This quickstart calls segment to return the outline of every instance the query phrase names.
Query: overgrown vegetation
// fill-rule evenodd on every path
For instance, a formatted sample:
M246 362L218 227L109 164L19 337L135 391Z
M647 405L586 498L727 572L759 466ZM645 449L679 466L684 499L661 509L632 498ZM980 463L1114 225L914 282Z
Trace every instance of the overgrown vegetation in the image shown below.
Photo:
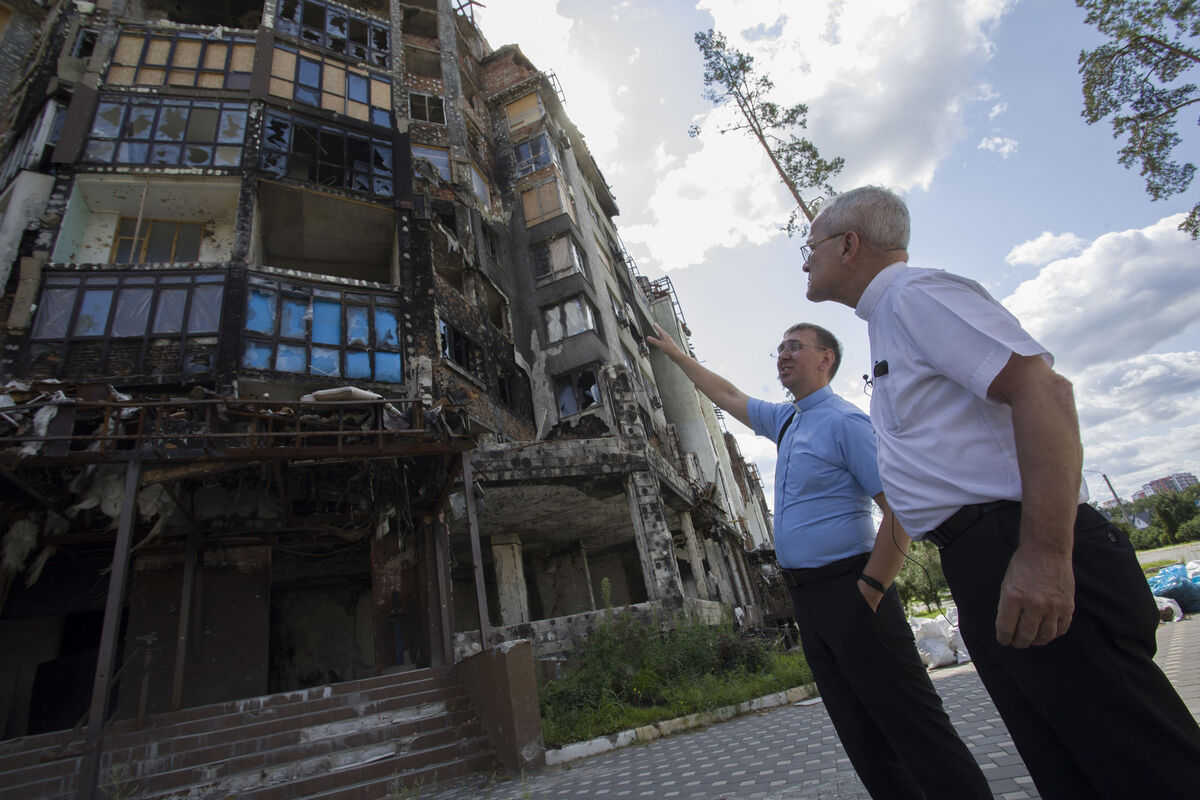
M926 613L937 608L940 603L940 597L949 592L949 587L941 567L940 555L936 546L930 542L921 541L913 543L895 582L898 594L906 610L911 613L915 607L923 607Z
M735 632L730 619L715 627L681 619L664 631L657 623L638 620L627 614L613 614L608 601L607 586L602 585L609 613L575 655L574 666L564 676L544 684L539 694L544 739L547 747L556 747L696 712L716 709L811 682L811 675L800 653L783 653L779 641L749 632Z

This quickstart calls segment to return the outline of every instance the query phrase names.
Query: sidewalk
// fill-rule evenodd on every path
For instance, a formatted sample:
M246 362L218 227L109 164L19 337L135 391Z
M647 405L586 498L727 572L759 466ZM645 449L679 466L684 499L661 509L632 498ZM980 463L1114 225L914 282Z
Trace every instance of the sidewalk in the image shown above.
M490 784L463 785L416 795L424 800L558 800L564 798L674 798L698 800L870 800L846 758L822 704L818 701L754 713L709 727L569 763L533 775ZM997 800L1022 800L1039 797L994 707L970 663L930 673L951 718L985 772ZM1186 620L1159 626L1159 662L1195 716L1200 717L1200 614Z

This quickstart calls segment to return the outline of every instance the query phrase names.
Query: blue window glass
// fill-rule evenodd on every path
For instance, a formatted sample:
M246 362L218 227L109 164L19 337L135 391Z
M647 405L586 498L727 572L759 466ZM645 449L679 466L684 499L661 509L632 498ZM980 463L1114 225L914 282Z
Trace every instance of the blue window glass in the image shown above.
M313 306L312 341L326 344L341 344L341 305L337 302L326 300L315 300Z
M306 372L306 352L303 346L281 344L276 354L275 365L275 371L292 372Z
M297 81L300 85L317 88L320 88L321 68L321 63L302 57L299 60Z
M347 96L352 100L359 102L366 103L369 101L368 87L368 81L366 77L352 73L348 73L347 80Z
M181 149L179 145L171 144L157 144L152 146L148 163L162 165L178 165L180 160Z
M375 347L398 347L399 343L397 316L395 309L377 307L375 311L375 322L376 328Z
M313 346L312 351L310 370L311 374L335 377L340 376L339 356L340 350Z
M285 297L282 303L282 310L280 326L280 335L290 338L306 338L307 333L306 324L306 316L308 309L308 304L304 299Z
M124 105L110 102L103 102L99 104L91 132L91 136L95 137L115 139L119 134L124 112Z
M148 144L141 142L122 142L118 144L117 153L117 161L120 163L146 163L148 152Z
M366 347L368 343L368 308L353 306L346 306L347 344Z
M391 123L391 115L386 109L372 108L370 114L372 124L386 127L390 127Z
M242 361L242 365L247 368L266 369L270 369L272 350L271 345L253 341L246 341Z
M253 288L250 292L247 303L247 315L246 326L248 330L269 335L273 334L275 325L275 292L262 288Z
M375 375L375 380L386 382L403 382L403 374L400 353L376 352L375 357L376 364Z
M364 351L346 351L346 377L351 378L372 378L371 371L370 358L368 353Z

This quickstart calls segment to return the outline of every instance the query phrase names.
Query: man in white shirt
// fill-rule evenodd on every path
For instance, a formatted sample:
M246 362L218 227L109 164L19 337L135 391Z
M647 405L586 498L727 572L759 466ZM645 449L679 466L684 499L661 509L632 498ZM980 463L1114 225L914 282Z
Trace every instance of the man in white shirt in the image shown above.
M809 300L842 302L868 322L872 361L871 418L877 433L880 476L893 512L914 540L929 539L939 546L944 571L959 610L960 629L978 671L1044 798L1125 798L1173 793L1181 786L1200 786L1200 728L1153 660L1158 613L1127 538L1088 505L1081 478L1082 450L1071 384L1052 370L1053 358L976 282L940 271L908 267L909 216L903 200L885 189L864 186L836 197L816 218L805 246Z

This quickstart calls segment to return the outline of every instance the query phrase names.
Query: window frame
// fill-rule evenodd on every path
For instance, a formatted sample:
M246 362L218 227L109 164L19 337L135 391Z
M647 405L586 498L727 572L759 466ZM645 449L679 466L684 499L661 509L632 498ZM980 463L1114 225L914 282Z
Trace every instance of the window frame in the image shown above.
M190 220L174 220L155 218L142 218L140 228L136 218L120 216L113 240L108 263L117 264L129 264L194 263L200 261L200 255L203 245L204 223ZM155 225L175 225L175 230L172 236L171 259L167 261L147 261L146 256L150 246L152 231ZM191 259L176 259L176 250L179 244L179 235L182 225L197 226L199 235L196 244L196 257ZM130 259L125 261L117 261L122 241L130 241ZM134 223L134 231L132 236L125 236L120 232L126 221ZM133 250L139 240L141 242L139 258L133 259Z
M483 380L483 350L474 339L446 320L438 318L439 358L444 363L450 363L477 380Z
M542 307L542 326L548 344L554 344L588 332L601 336L597 311L586 294L580 293L563 299L555 303ZM569 317L568 305L578 303L582 326L574 325ZM557 317L558 334L556 339L555 328L552 324L552 317Z
M543 132L513 145L513 154L516 176L521 177L531 174L539 170L558 163L558 155L549 136ZM539 152L534 152L534 144L540 142L543 149ZM522 155L523 147L528 154Z
M28 339L30 350L46 347L57 350L59 366L55 374L61 374L69 359L71 346L100 342L100 353L96 368L100 374L104 374L113 341L141 340L136 370L144 373L151 342L165 340L179 341L179 374L216 371L217 365L210 360L208 369L189 370L190 341L194 339L220 337L225 315L224 305L228 297L226 271L188 269L67 271L50 269L45 273ZM150 294L139 333L113 334L114 326L118 324L123 294L149 290ZM110 292L104 321L97 333L77 332L89 291ZM50 292L74 292L61 323L46 320L42 315L50 311L58 301L51 300ZM211 323L195 329L196 322L204 322L197 299L201 290L217 288L217 292L205 291L211 296L204 307L217 313ZM165 294L184 292L182 307L167 308ZM177 323L178 331L160 327L164 310L172 316L165 320L169 326ZM45 330L48 325L60 325L61 333Z
M303 50L286 44L276 43L272 51L269 94L348 117L362 123L384 128L392 128L391 99L391 80L365 68L355 66L317 52ZM351 86L354 77L365 81L365 99L354 99ZM302 72L307 63L316 66L316 79L312 84L304 82ZM336 78L336 70L342 73L341 81ZM356 106L361 107L361 114L356 113Z
M258 165L258 171L271 175L375 196L394 197L396 189L395 160L395 146L392 139L371 134L293 114L289 114L273 109L268 109L262 127L261 150ZM300 128L316 133L314 151L328 152L324 147L324 135L340 137L342 141L342 162L315 160L309 164L307 177L299 177L291 173L301 157L307 158L308 154L296 150L295 136ZM349 149L352 139L366 147L369 154L365 170L346 163L351 160ZM321 180L322 166L342 173L341 183L331 183ZM286 125L286 133L272 126L276 121ZM365 178L366 187L355 185L355 178ZM287 141L281 144L274 139L285 134Z
M248 91L251 87L256 42L254 37L230 33L220 39L213 39L196 32L122 27L119 32L110 63L105 75L105 83L112 86L148 87ZM199 46L195 66L173 63L180 52L182 42ZM210 56L221 48L225 50L220 67L210 65ZM164 41L166 52L161 63L150 60ZM212 82L202 83L204 76L222 76L219 85ZM245 54L249 54L248 69L232 69L243 61ZM190 83L175 78L189 72L193 75ZM162 73L158 81L151 80L153 73ZM137 52L136 58L130 58L135 48ZM235 52L242 55L235 59Z
M343 380L365 380L380 383L403 383L406 361L403 349L403 317L398 298L389 293L254 274L249 277L245 301L246 316L241 334L242 346L238 354L238 368L286 374ZM316 308L318 303L338 305L336 341L322 341L316 338L317 330ZM269 331L251 326L256 298L269 293ZM365 343L356 344L350 333L351 318L349 309L364 309L366 322ZM394 342L380 342L379 309L389 310L395 322ZM337 368L334 373L321 369L314 360L314 351L337 351ZM293 356L303 349L303 369L280 369L282 348L291 348ZM290 309L296 309L298 303L307 309L299 318L304 330L302 335L285 330ZM351 355L365 355L367 359L367 374L352 374ZM379 353L394 355L394 371L382 374ZM266 366L251 360L251 347L265 354Z
M249 104L244 101L139 95L105 94L98 101L87 137L83 162L88 164L133 165L195 169L241 169L245 154L245 141L249 126ZM215 110L216 114L211 137L193 137L193 125L197 111ZM167 130L177 122L166 117L172 109L182 116L182 131L177 135ZM121 113L116 121L102 116L118 106ZM207 161L190 160L199 151L207 154ZM177 150L174 162L165 157L172 149ZM239 130L228 129L233 121L241 121ZM145 149L140 159L130 157L138 152L138 148ZM107 155L102 154L105 147L112 148Z
M535 281L539 284L551 282L571 274L587 275L587 261L585 253L573 236L568 232L538 242L531 246L531 258L533 262L533 274ZM554 264L553 251L555 244L563 239L567 239L567 253L569 263L565 266L556 268ZM541 270L544 263L547 267L546 271Z
M603 406L603 395L601 391L598 377L600 372L598 364L594 363L576 368L568 372L553 376L551 382L555 405L560 419L577 415ZM582 402L584 394L590 390L583 387L580 380L586 373L591 373L591 387L595 390L592 396L592 402L586 405ZM562 404L562 391L565 386L569 386L572 391L573 408L569 409Z
M321 0L282 0L277 6L275 18L275 29L304 43L321 47L357 61L390 70L391 66L391 37L390 26L387 22L343 6ZM340 37L329 30L331 23L329 13L331 9L346 17L345 37ZM306 6L320 7L324 12L323 24L319 29L304 20ZM366 35L363 43L351 39L351 27L354 22L366 27ZM376 38L382 34L382 41Z
M408 95L409 99L409 117L413 120L439 125L446 125L445 102L443 96L429 93L410 91ZM424 112L424 116L417 116L418 98ZM429 118L432 116L440 116L440 120ZM437 114L432 113L436 109ZM435 105L432 101L436 101Z

